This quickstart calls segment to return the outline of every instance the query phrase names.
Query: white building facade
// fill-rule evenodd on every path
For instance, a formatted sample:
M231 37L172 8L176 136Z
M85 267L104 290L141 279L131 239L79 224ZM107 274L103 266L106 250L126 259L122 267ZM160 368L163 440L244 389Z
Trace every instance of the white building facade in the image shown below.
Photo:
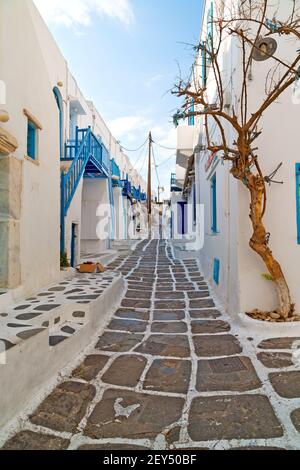
M83 256L99 254L110 248L112 240L128 238L128 229L134 224L133 236L137 235L134 214L144 211L146 184L135 171L131 163L97 111L93 103L83 96L64 58L36 8L31 0L3 0L0 4L0 81L1 85L0 160L0 235L1 250L0 261L0 288L14 290L17 297L29 294L60 279L60 258L67 259L71 266L75 267Z
M185 217L193 220L185 222L182 233L176 232L185 250L193 250L200 262L204 276L208 279L216 297L226 310L233 315L257 308L271 312L277 305L276 293L272 281L267 279L267 269L259 257L249 247L252 230L249 214L249 190L230 174L231 163L222 159L220 153L212 154L208 151L203 117L197 116L178 126L177 161L176 179L174 175L172 197L173 217L179 218L182 204L192 207ZM294 98L294 90L291 86L264 114L259 127L264 130L257 140L258 155L263 174L268 175L282 163L276 179L284 183L267 186L267 207L264 223L270 235L270 247L281 265L290 288L292 299L296 306L296 312L300 312L300 299L298 266L300 262L300 209L299 190L300 186L298 145L297 141L300 109ZM240 109L239 97L242 83L242 70L241 49L233 36L228 36L221 46L218 59L225 88L225 106ZM264 99L266 77L270 68L270 59L262 62L252 61L251 72L248 76L249 114ZM204 11L200 43L206 43L208 34L213 34L210 18L216 21L232 11L237 11L241 2L233 1L206 0ZM196 80L206 80L207 93L212 104L216 98L216 86L209 62L204 60L200 51L195 63ZM276 36L277 46L276 56L288 62L297 47L296 42L288 36ZM289 2L277 1L268 9L267 18L286 18L291 6ZM208 121L210 139L217 143L220 139L219 131L213 123ZM226 141L232 143L236 137L230 128L225 125ZM204 209L204 223L201 213Z

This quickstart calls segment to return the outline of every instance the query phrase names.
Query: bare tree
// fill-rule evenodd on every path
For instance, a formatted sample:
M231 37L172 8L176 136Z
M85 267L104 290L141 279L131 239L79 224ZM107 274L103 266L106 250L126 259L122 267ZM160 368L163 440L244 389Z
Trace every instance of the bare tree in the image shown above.
M250 200L250 215L253 231L250 241L250 246L263 260L276 287L279 305L276 311L278 318L285 321L297 318L294 312L295 306L292 302L289 288L281 266L274 256L269 246L270 236L264 225L263 220L267 205L267 183L275 182L274 177L279 168L275 169L271 175L265 176L262 171L255 141L264 131L258 127L262 116L287 89L293 86L300 76L300 55L297 49L297 42L300 38L300 18L296 0L290 0L290 11L285 19L278 19L279 11L270 0L241 0L238 6L227 8L228 2L219 0L217 12L211 21L213 25L213 40L210 35L205 42L201 41L195 48L197 58L190 77L185 81L180 78L172 91L177 97L184 97L184 104L174 117L175 123L190 116L202 116L206 141L205 146L207 150L219 155L222 159L230 162L230 173L249 190ZM235 103L228 106L226 100L227 78L222 60L223 44L230 41L240 49L241 79ZM269 66L266 75L265 96L257 105L256 109L250 109L253 105L249 100L249 83L253 61L257 55ZM288 36L294 40L288 41L290 61L276 55L276 39ZM205 56L209 65L209 84L195 72L199 56ZM212 122L218 130L218 142L212 142L209 129ZM234 142L228 143L227 135L231 128L236 136ZM209 90L209 85L216 89L216 96L211 103ZM269 312L260 312L258 318L269 318ZM272 18L267 17L272 11ZM252 314L258 314L257 309ZM194 107L191 111L191 102Z

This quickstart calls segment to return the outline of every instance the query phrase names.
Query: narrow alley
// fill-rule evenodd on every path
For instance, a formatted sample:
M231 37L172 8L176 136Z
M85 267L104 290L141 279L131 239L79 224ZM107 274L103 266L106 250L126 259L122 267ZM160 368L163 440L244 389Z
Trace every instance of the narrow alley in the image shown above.
M183 261L174 259L171 248L165 240L142 240L129 256L120 256L108 266L110 272L119 271L126 279L126 291L119 307L115 312L95 345L91 347L83 362L70 374L61 377L61 382L27 418L19 421L19 426L4 445L3 449L103 449L107 450L146 449L251 449L264 448L299 449L300 412L298 408L289 416L291 411L300 406L299 393L299 370L295 370L290 353L285 352L296 338L267 339L246 337L216 305L194 259Z

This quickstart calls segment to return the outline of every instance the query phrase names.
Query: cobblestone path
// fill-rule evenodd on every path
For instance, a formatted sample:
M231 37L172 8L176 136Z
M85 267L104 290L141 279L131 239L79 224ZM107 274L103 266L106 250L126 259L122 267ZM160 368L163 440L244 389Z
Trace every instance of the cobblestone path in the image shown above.
M127 280L127 290L121 304L92 351L80 366L50 394L4 445L5 449L159 449L182 448L209 449L258 448L300 449L300 370L292 363L291 348L294 338L268 339L247 337L247 332L240 330L215 304L195 260L182 261L174 260L170 249L165 241L149 240L140 243L135 251L128 257L120 257L110 265L110 270L120 270Z

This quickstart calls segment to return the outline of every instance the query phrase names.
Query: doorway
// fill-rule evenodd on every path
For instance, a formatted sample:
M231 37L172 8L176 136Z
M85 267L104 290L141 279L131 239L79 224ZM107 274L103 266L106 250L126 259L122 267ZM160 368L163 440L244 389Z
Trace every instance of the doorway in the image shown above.
M77 264L77 250L78 244L77 246L78 232L78 224L72 223L71 232L71 267L75 268Z

